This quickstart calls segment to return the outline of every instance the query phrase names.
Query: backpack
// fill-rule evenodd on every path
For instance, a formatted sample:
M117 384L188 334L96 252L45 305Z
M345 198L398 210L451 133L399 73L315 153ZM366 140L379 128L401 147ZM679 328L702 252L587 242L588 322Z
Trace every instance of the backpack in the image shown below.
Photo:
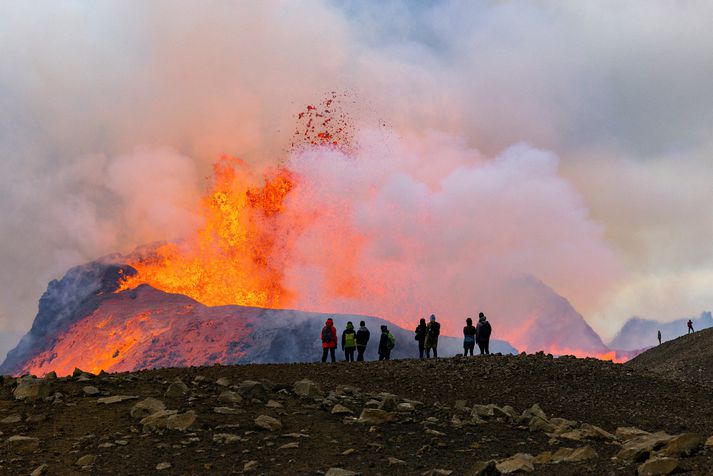
M354 332L346 332L344 336L345 348L351 348L356 346L356 336Z
M395 347L396 340L394 335L390 332L389 331L387 335L388 339L387 344L387 349L391 350L392 349Z
M440 333L440 325L437 321L433 321L429 327L428 330L428 335L431 337L438 337Z
M322 341L326 343L327 343L331 342L332 338L332 334L331 329L326 326L324 326L322 330Z

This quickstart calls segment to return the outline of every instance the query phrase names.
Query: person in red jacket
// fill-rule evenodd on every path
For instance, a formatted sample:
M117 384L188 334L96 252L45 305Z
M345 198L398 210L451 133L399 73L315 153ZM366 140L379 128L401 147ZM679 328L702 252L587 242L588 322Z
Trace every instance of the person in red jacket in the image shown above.
M336 361L335 352L337 345L337 333L332 319L328 318L325 325L322 329L321 335L322 347L322 361L324 364L327 360L328 351L331 355L331 362L333 363Z

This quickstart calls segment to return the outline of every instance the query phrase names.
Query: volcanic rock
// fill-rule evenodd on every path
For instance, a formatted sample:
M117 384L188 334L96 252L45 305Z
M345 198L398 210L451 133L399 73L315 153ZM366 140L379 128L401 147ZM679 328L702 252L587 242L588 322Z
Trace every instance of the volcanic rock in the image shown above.
M161 401L153 397L149 397L135 404L130 411L130 415L134 418L143 418L147 416L151 415L159 411L165 410L165 404Z
M337 404L332 408L331 413L335 415L349 414L353 414L353 411L343 405Z
M229 407L213 407L213 412L217 414L228 414L235 415L243 413L243 410L233 408Z
M46 464L42 464L33 470L30 474L30 476L42 476L46 474L47 474L48 468L50 467Z
M170 430L174 430L185 431L192 426L196 419L196 414L194 410L190 410L183 413L179 413L168 416L165 422L166 428Z
M84 394L90 396L94 396L100 393L99 389L93 386L86 386L82 388Z
M50 393L51 387L49 382L43 379L37 379L33 377L27 377L18 379L18 384L13 393L15 399L30 401L40 400L48 397Z
M226 444L237 443L243 440L239 435L225 433L217 433L213 435L212 440L217 443L222 444Z
M500 476L502 473L497 468L495 461L488 461L486 462L478 462L473 465L466 473L467 476Z
M278 420L274 418L267 415L259 415L254 421L256 425L260 428L270 431L274 431L282 429L282 423Z
M316 384L312 381L307 379L296 381L293 387L294 392L299 396L317 398L322 398L322 392Z
M97 457L96 455L89 454L81 457L75 462L76 465L81 466L85 466L92 465L96 461Z
M170 384L165 393L165 397L170 398L180 398L185 396L189 393L189 389L187 385L179 379Z
M155 467L155 469L159 471L167 469L170 469L172 466L172 464L168 462L160 462L162 463L158 463Z
M503 474L508 474L518 472L516 471L530 472L534 471L534 458L532 455L525 453L519 453L496 464L496 468Z
M18 414L12 414L0 420L0 423L5 424L11 424L18 423L22 420L22 416Z
M234 392L225 390L218 397L218 401L225 403L239 403L242 401L242 397Z
M16 453L23 454L31 453L38 449L40 440L38 438L30 437L19 435L13 435L7 439L5 443L6 447L11 451Z
M217 380L216 379L216 384L223 387L229 387L231 384L230 380L224 377L222 377Z
M679 456L690 456L702 448L705 442L705 437L699 434L693 433L685 433L674 437L662 448L656 453L660 456L670 457Z
M102 404L112 404L119 403L130 400L138 399L140 397L133 395L113 395L115 396L104 397L97 399L97 403Z
M258 400L265 401L267 398L267 390L265 386L262 382L251 380L245 380L239 383L237 393L243 398L247 400Z
M638 467L637 472L638 476L656 476L672 474L680 469L680 464L678 460L673 458L654 458L656 459L651 459L645 462Z
M359 473L339 468L331 467L333 468L329 468L325 474L325 476L359 476Z
M393 414L380 409L364 408L361 413L358 420L360 423L376 425L391 422L394 418Z
M179 412L176 410L160 410L148 416L143 418L140 422L141 425L143 425L144 431L149 431L167 427L166 426L166 421L170 415L171 416L175 415Z

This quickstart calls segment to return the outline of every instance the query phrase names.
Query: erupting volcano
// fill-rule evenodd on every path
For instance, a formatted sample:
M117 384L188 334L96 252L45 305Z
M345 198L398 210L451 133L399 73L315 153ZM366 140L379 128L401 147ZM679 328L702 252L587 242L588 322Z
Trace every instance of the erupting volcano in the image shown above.
M548 157L531 157L518 149L490 162L469 151L443 171L437 182L428 168L407 174L401 169L418 154L394 139L371 131L361 135L365 146L357 148L352 127L336 107L334 95L317 106L309 106L298 117L297 141L280 165L259 171L238 158L223 156L214 164L211 185L195 208L201 222L192 234L179 240L140 247L129 256L113 256L72 271L60 282L51 282L31 331L9 355L1 370L14 373L69 373L76 365L93 371L223 363L312 360L319 327L326 313L376 316L407 329L432 312L440 317L445 334L458 336L461 322L482 308L493 320L495 337L510 343L496 344L502 352L539 351L614 359L623 358L610 350L568 302L536 277L531 264L520 266L521 256L538 252L560 254L558 229L531 246L507 221L516 219L506 207L518 207L518 197L492 201L475 194L506 173L506 180L522 182L524 201L539 199L529 183L539 178L561 188ZM399 356L408 357L414 341L402 330ZM506 231L489 235L481 220L488 216L493 224ZM447 344L453 353L458 352L457 338Z

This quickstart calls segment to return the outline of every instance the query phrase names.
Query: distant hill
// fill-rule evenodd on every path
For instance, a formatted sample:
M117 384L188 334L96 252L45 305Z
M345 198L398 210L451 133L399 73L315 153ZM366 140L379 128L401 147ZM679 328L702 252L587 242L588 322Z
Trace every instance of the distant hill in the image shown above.
M713 329L709 328L662 343L640 354L624 365L632 368L649 370L669 377L699 383L713 384Z
M663 323L652 320L633 317L626 323L615 337L609 342L608 346L613 349L632 350L647 348L657 344L657 331L661 329L662 335L662 341L668 341L686 334L688 317L679 319L668 323ZM704 312L697 318L692 318L694 325L694 329L701 330L708 328L713 327L713 317L710 312Z
M225 364L313 362L321 357L320 331L327 317L332 317L340 335L348 320L358 327L359 321L364 319L372 335L366 353L367 360L376 360L381 325L386 324L396 337L397 343L392 358L418 357L418 351L413 331L376 317L255 308L232 305L211 307L203 305L184 295L165 293L146 285L116 294L118 275L133 272L124 266L94 262L70 270L62 280L51 282L40 301L40 310L30 331L8 355L0 370L4 374L34 373L41 376L54 369L59 375L68 375L76 366L96 373L101 369L115 372L167 367ZM439 356L451 356L462 352L462 339L443 335L439 340ZM516 353L515 349L506 342L492 340L491 352ZM343 360L344 354L338 350L338 359Z

